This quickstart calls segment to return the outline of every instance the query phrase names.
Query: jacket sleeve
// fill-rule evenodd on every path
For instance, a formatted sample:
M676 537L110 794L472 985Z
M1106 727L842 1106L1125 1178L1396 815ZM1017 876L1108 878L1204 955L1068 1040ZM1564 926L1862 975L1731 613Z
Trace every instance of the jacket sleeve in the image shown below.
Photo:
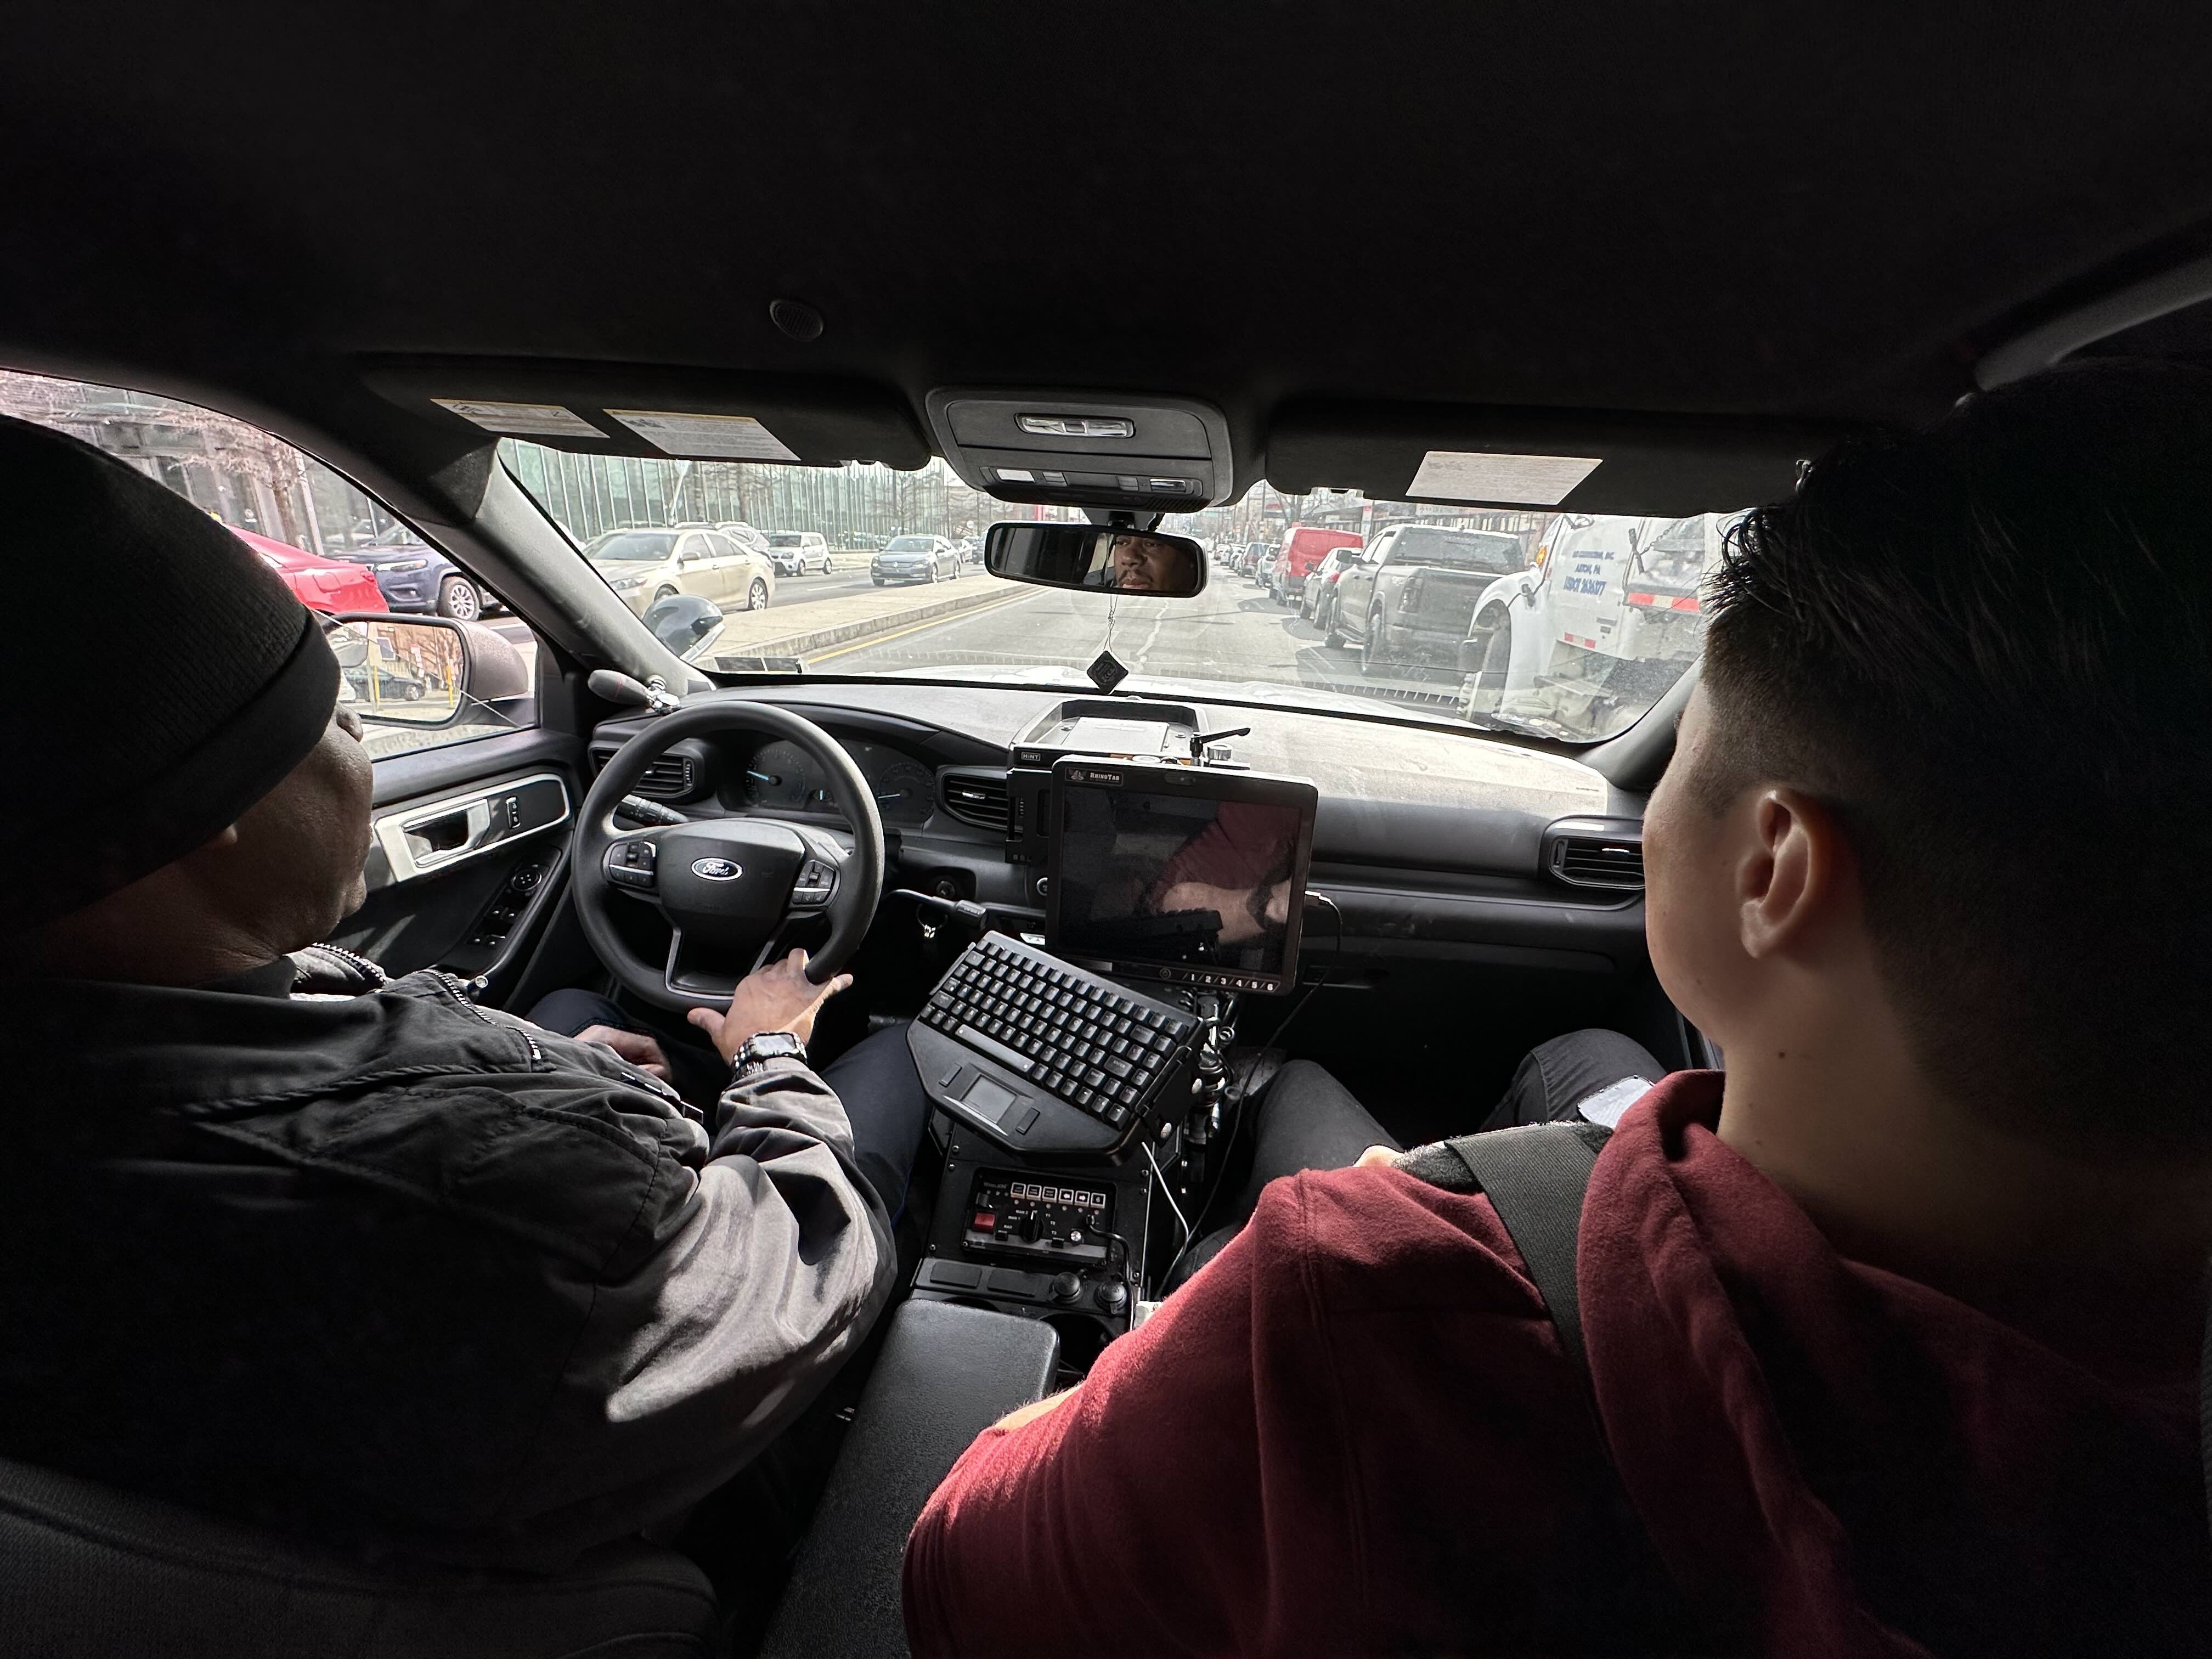
M613 1117L643 1156L642 1180L610 1183L634 1209L614 1246L588 1273L556 1269L556 1286L581 1320L545 1407L542 1427L504 1513L507 1527L546 1546L549 1565L562 1553L562 1540L587 1544L677 1515L750 1459L814 1397L861 1340L891 1291L896 1258L884 1205L855 1164L850 1123L836 1094L805 1065L779 1059L726 1091L718 1105L711 1137L671 1104L623 1090Z
M1157 909L1174 885L1194 883L1236 890L1249 890L1279 881L1287 872L1295 847L1281 835L1282 814L1278 807L1235 802L1224 804L1213 822L1168 859L1147 902Z
M1137 1331L1109 1346L1071 1401L1014 1431L988 1430L957 1462L915 1525L905 1550L903 1589L908 1638L919 1659L972 1652L1164 1654L1329 1650L1308 1619L1318 1578L1339 1606L1357 1563L1352 1527L1340 1497L1345 1444L1327 1364L1313 1364L1326 1335L1315 1315L1297 1183L1269 1187L1249 1226Z

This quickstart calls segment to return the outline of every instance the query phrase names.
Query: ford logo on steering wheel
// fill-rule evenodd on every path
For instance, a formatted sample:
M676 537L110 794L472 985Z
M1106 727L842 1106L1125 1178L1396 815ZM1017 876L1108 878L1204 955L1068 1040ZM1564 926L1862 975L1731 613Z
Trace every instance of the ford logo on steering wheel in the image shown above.
M703 878L714 881L735 880L743 874L742 866L736 862L719 857L697 859L691 865L692 872Z

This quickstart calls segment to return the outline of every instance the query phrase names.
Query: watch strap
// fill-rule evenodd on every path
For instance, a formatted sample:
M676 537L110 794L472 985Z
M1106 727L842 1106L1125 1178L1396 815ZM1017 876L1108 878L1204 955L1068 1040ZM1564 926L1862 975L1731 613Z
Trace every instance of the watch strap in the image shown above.
M732 1078L740 1078L773 1058L793 1057L804 1065L808 1058L805 1044L795 1034L787 1031L773 1031L757 1034L742 1045L732 1062Z

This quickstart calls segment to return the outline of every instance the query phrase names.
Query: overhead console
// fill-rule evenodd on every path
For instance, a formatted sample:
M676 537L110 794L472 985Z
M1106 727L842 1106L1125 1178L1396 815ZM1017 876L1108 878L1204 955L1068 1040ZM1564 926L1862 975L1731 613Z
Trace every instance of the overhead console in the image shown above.
M929 393L927 415L939 452L964 483L1001 501L1154 513L1192 512L1231 495L1234 475L1226 420L1213 405L1181 398L1025 390L948 388Z

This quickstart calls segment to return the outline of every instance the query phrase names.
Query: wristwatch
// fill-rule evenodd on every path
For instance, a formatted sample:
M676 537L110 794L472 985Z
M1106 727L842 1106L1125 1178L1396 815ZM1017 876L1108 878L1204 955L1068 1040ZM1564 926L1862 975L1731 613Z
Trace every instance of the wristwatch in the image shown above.
M808 1058L805 1043L791 1031L778 1030L758 1033L749 1038L738 1052L732 1061L732 1081L740 1080L754 1069L772 1058L792 1057L805 1064Z

